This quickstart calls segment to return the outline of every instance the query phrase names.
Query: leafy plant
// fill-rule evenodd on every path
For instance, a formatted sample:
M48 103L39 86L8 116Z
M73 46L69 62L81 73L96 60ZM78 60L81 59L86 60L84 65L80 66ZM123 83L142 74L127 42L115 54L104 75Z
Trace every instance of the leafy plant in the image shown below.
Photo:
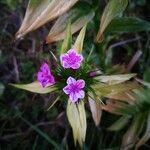
M69 70L67 67L66 70L64 65L60 66L60 64L56 57L54 57L56 60L57 66L56 73L54 73L55 78L60 78L61 80L56 81L56 84L52 81L49 82L54 85L45 87L45 83L47 76L43 75L39 74L40 76L38 80L39 81L41 82L44 87L42 87L40 83L36 81L30 84L20 85L14 84L10 84L15 87L36 93L50 93L55 91L59 91L60 95L63 91L66 91L64 89L70 88L68 83L78 78L77 82L81 80L82 78L85 83L85 94L88 98L88 94L92 100L96 102L100 105L102 101L98 98L105 97L109 96L113 94L121 93L132 89L137 88L137 85L133 83L122 83L124 82L135 76L135 74L118 75L108 76L104 76L96 74L94 76L89 74L90 70L89 69L91 68L89 64L88 59L90 59L90 55L89 54L89 58L84 60L85 61L79 70ZM67 106L67 116L73 131L74 141L76 146L76 142L77 140L82 148L83 144L84 140L85 142L86 132L86 118L84 105L84 101L85 101L84 97L81 97L82 100L76 101L79 99L74 99L75 95L71 97L71 95L70 95ZM70 35L71 29L71 25L68 25L68 27L66 37L62 45L61 52L60 60L62 61L64 56L70 57L69 56L69 51L67 54L66 52L69 47L70 49L71 33ZM82 52L83 48L84 36L85 38L86 25L80 32L73 47L79 54ZM97 124L98 126L100 119L97 123L94 113L91 108L96 126ZM71 77L70 77L72 72L73 71L77 72ZM64 87L66 83L66 81L68 85L69 86ZM76 60L74 60L71 64L76 62ZM70 86L71 86L76 83L71 83ZM56 99L54 103L55 103L59 100L57 99ZM67 60L70 58L67 58L65 63L67 63ZM97 107L96 107L95 109L102 109ZM42 68L46 67L44 64ZM43 70L43 74L45 71L47 70ZM76 55L75 57L71 59L75 59ZM73 52L71 55L76 52ZM59 99L61 98L58 95ZM74 68L77 69L79 68ZM78 85L79 87L79 82Z
M52 72L57 81L50 85L45 85L45 81L42 81L42 86L39 80L28 84L10 84L14 87L36 93L41 93L43 98L47 92L51 96L55 95L51 104L45 102L45 108L48 110L52 108L57 112L57 102L59 101L66 109L68 120L72 128L75 146L78 142L81 147L84 146L86 136L86 131L89 126L89 122L86 122L89 115L85 105L88 104L95 124L99 130L99 125L103 116L105 116L105 111L123 116L108 129L110 130L117 131L122 129L125 127L129 127L122 140L122 148L128 149L136 145L136 150L149 139L149 89L140 89L142 84L149 88L149 78L148 61L146 61L149 53L149 38L148 34L150 29L150 23L143 19L136 17L125 11L126 8L130 7L133 2L126 0L109 0L103 12L101 14L100 9L101 1L97 0L88 1L84 0L79 1L75 0L70 1L62 0L58 1L54 0L45 0L41 1L37 0L30 0L21 26L16 34L16 38L22 37L31 32L41 27L50 21L52 25L48 35L45 37L47 45L52 43L57 47L58 51L50 52L55 65L52 68ZM63 90L70 75L77 79L81 79L85 81L85 88L83 88L85 96L74 103L67 96ZM62 68L61 60L57 57L68 53L67 51L72 48L80 55L84 55L84 61L80 68L76 71ZM137 45L133 43L131 47L128 43L136 41L141 50L142 49L138 32L145 31L144 33L148 38L146 45L137 57L133 57L129 64L123 64L119 62L115 66L113 63L114 60L120 60L123 56L124 50L127 50L126 55L131 57L134 52L133 47L137 49ZM21 120L57 149L60 148L58 144L36 126L32 124L26 119L20 116ZM144 55L142 60L141 71L138 75L143 75L142 72L144 72L144 80L136 78L131 80L137 75L129 72L142 54ZM125 40L121 37L125 33L125 37L133 33L134 39ZM121 51L116 59L114 56L118 47L120 47ZM80 30L81 30L77 37L71 35ZM68 128L63 142L67 145L66 138L68 132ZM39 137L37 135L33 149L34 149ZM138 0L135 4L142 6ZM146 124L147 123L145 134L143 134ZM22 96L16 96L18 100ZM37 111L33 112L37 115L38 111L34 108ZM119 142L117 142L117 147L118 149ZM50 73L48 70L48 75L52 75ZM126 58L128 62L130 58ZM108 122L105 118L104 122ZM106 143L102 141L101 144ZM59 41L59 43L53 43ZM52 60L48 60L49 63ZM94 134L92 130L92 135Z
M132 101L131 100L127 102L128 101L123 102L115 101L114 104L109 103L105 106L107 110L110 106L111 107L112 113L117 113L122 115L122 117L109 127L109 130L114 131L118 131L124 128L130 121L131 123L126 133L124 135L122 141L122 148L126 149L132 148L136 143L136 149L137 149L142 145L147 142L150 137L149 130L149 118L150 104L149 97L150 99L149 89L140 89L138 90L134 90L134 94L133 92L132 95L129 96L133 96ZM143 133L143 135L140 134ZM110 101L112 100L107 100Z

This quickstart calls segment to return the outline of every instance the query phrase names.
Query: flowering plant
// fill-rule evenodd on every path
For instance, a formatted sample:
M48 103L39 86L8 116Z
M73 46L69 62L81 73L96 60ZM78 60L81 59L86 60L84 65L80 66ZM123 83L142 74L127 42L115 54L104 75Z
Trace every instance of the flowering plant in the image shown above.
M55 92L60 92L59 96L58 96L54 102L49 108L50 108L59 100L63 98L67 103L67 114L68 120L72 128L73 132L74 142L79 142L80 146L82 146L84 141L85 141L87 124L86 121L85 103L88 102L90 107L95 124L98 125L100 121L101 112L103 108L104 104L101 99L103 97L110 97L115 95L132 89L137 88L137 85L131 82L124 82L135 76L135 74L111 75L104 75L97 67L93 68L90 64L90 58L92 51L90 53L87 57L84 57L82 53L84 37L85 37L86 26L81 30L74 45L72 47L71 32L70 26L68 24L66 37L62 45L60 54L60 58L58 59L53 55L56 61L57 68L51 69L47 62L44 62L41 66L37 74L37 78L35 82L28 84L11 84L18 88L41 94Z

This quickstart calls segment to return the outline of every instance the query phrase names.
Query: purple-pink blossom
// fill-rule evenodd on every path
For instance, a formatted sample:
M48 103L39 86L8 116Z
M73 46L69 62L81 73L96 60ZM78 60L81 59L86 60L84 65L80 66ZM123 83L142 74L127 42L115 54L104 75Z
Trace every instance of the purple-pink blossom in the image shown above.
M67 53L63 54L61 54L60 59L61 63L64 68L68 68L77 69L81 66L81 63L83 59L83 56L82 55L77 53L75 49L70 49Z
M82 79L76 80L72 77L69 77L67 80L67 86L64 87L63 90L68 96L69 94L69 99L70 99L72 103L73 101L73 103L78 101L78 99L83 99L85 96L85 91L84 93L83 89L85 86L85 81Z
M37 79L42 85L44 87L47 85L51 85L55 83L55 81L54 77L51 73L49 65L47 63L43 63L40 68L40 69L37 74Z

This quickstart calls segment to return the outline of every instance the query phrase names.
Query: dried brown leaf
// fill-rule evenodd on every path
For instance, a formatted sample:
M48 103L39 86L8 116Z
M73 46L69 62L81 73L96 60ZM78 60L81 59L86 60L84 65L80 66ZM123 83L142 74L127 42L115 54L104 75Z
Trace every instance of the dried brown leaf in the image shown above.
M31 31L32 31L38 28L43 25L49 21L50 21L58 17L64 13L72 7L78 0L58 0L60 1L53 0L44 0L40 1L34 0L30 0L28 5L24 19L21 26L19 30L16 34L16 38L19 38L23 36Z

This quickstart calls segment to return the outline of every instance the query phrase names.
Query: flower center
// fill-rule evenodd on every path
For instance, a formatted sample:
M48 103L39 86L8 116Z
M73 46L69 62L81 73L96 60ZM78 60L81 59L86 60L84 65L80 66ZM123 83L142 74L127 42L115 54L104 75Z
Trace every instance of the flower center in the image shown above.
M76 56L71 56L73 57L69 57L68 60L68 64L71 65L77 62L78 60Z
M69 86L71 86L71 92L75 93L80 91L80 89L77 84L73 84L73 83Z

